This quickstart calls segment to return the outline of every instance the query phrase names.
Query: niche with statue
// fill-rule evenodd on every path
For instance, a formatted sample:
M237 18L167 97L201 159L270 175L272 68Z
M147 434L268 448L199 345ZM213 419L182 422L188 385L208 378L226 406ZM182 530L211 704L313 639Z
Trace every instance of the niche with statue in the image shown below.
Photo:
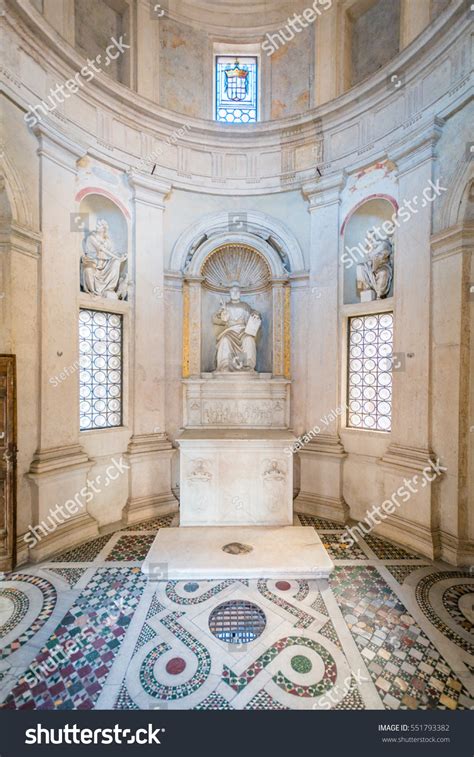
M393 226L392 218L395 211L391 202L384 198L375 198L366 201L356 208L346 221L343 232L343 250L341 258L344 272L344 304L351 304L385 299L393 295L394 261L394 243L393 236L386 233L383 228L384 224Z
M89 194L80 203L80 213L84 220L82 246L80 262L80 283L81 291L94 297L127 301L129 288L128 241L128 224L122 212L115 203L102 195Z
M214 246L212 239L195 254L184 272L183 355L183 431L177 439L180 449L180 525L287 525L292 524L293 462L286 452L295 438L289 428L290 408L290 296L289 275L274 249L265 240L255 239L254 245L232 242Z

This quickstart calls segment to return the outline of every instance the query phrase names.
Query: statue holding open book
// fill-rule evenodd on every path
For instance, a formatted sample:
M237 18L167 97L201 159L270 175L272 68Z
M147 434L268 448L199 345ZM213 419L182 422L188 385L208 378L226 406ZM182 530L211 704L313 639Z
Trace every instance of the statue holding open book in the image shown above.
M217 352L216 356L217 372L250 371L255 371L257 358L257 352L256 339L262 323L261 315L240 299L241 292L239 282L232 282L229 293L230 297L227 301L221 300L221 307L215 314L213 318L213 324L224 327L217 337Z

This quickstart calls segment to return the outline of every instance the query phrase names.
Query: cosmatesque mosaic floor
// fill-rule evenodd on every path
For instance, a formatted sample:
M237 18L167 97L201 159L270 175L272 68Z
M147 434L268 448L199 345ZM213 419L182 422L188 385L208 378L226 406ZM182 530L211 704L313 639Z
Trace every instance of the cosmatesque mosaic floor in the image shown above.
M425 560L373 535L346 549L339 539L342 532L338 524L299 513L300 524L315 527L336 565L330 581L275 580L171 581L147 582L139 568L158 529L170 526L173 516L157 518L90 541L40 565L21 567L17 572L1 575L0 588L0 708L13 709L403 709L466 709L474 706L473 573Z

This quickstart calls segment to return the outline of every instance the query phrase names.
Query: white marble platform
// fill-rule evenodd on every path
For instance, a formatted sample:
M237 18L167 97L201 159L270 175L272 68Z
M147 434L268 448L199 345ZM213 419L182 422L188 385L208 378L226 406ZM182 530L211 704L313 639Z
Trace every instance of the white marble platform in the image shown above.
M152 580L177 580L194 579L198 580L236 578L265 578L310 579L327 578L333 570L333 563L314 528L293 526L269 527L240 526L235 527L182 527L160 529L142 566L142 572ZM252 547L252 551L240 554L229 554L222 549L225 544L241 543Z

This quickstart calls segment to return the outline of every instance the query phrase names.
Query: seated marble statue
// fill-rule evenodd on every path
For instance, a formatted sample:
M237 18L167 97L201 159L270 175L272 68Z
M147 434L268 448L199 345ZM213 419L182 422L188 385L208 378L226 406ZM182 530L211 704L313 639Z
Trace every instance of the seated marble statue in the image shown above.
M230 289L230 298L227 302L221 301L221 306L213 318L213 323L225 327L217 336L217 353L216 360L218 372L245 371L254 371L256 367L257 353L256 338L261 325L261 316L246 303L240 300L240 286L238 282L232 282Z
M389 293L391 287L393 275L393 263L392 259L393 249L390 239L372 241L368 253L366 254L367 260L362 263L357 265L356 278L357 292L371 290L375 292L377 299L385 298Z
M84 291L93 295L115 299L121 298L125 299L126 295L121 278L121 265L128 258L126 254L121 255L115 251L113 243L109 235L109 227L107 221L102 219L97 221L96 229L87 236L85 243L85 252L81 259L83 286ZM119 282L121 285L119 292Z

